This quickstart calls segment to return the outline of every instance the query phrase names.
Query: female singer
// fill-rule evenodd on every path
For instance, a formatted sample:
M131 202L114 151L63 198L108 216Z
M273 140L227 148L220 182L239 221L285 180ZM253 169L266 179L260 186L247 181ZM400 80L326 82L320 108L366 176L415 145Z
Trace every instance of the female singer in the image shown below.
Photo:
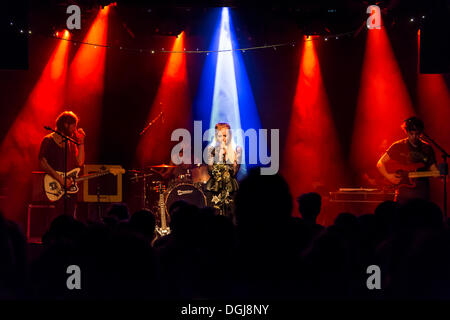
M206 184L206 188L208 201L208 205L217 208L220 214L227 216L234 222L233 203L235 194L238 189L238 184L236 177L240 167L242 152L242 148L234 144L231 134L230 125L226 123L217 123L215 126L215 135L213 141L208 147L208 171L210 178Z

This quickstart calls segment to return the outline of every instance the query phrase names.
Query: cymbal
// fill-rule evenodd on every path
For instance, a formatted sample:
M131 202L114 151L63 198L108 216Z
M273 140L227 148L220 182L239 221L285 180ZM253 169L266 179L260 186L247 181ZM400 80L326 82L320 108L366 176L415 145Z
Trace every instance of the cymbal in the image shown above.
M149 167L154 168L173 168L177 166L172 165L168 165L162 164L160 165L154 165Z

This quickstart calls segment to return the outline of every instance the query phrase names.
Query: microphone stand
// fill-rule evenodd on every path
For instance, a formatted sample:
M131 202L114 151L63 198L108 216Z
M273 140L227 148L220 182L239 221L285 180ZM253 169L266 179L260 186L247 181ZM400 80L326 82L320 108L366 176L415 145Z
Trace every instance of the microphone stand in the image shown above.
M73 143L78 146L79 144L77 141L62 133L51 128L47 126L43 127L47 130L55 133L62 137L64 144L64 155L65 153L64 160L64 187L63 185L64 191L63 197L64 201L64 215L68 214L67 213L67 187L66 189L67 183L67 167L68 147L68 143L69 141Z
M220 214L225 215L226 215L226 207L224 203L222 203L222 207L221 209L222 213ZM224 152L223 157L223 163L225 166L225 168L227 168L226 170L228 170L228 169L226 165L227 165L226 160L226 152ZM223 183L222 186L223 187L224 187Z
M101 189L100 183L97 182L96 190L98 209L98 214L97 221L101 221L102 223L103 219L102 209L101 202L101 194L100 187Z
M433 144L442 154L443 163L439 165L439 169L440 173L444 176L444 182L443 187L444 197L443 202L444 200L443 206L445 219L447 219L447 186L448 168L447 157L448 159L449 155L443 147L442 147L428 135L424 132L423 131L423 136L425 136L427 140Z
M162 115L164 113L161 111L152 121L148 123L146 127L142 130L140 130L142 131L138 134L142 136Z

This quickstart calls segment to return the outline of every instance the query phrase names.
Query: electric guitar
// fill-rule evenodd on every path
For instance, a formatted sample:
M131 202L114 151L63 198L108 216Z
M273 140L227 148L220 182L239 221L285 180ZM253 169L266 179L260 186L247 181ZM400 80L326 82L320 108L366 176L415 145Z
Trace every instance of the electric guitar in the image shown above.
M438 177L442 176L441 172L437 170L423 171L416 171L423 168L423 163L414 163L406 165L393 160L391 160L385 163L387 173L394 173L401 178L399 183L394 187L399 188L404 187L408 188L412 188L416 187L416 183L415 183L414 179L419 178L434 177Z
M67 193L74 194L78 192L79 190L77 182L110 174L116 175L119 174L124 174L125 170L122 168L110 168L106 170L100 172L78 177L78 175L81 169L79 168L75 168L68 172L67 173L67 179L70 179L75 183L67 189ZM49 200L53 202L59 200L64 194L64 189L62 185L55 178L48 174L44 175L44 190L46 195ZM64 172L56 172L64 179L65 175Z
M163 189L161 183L159 183L159 201L158 205L160 213L160 222L161 226L160 227L156 226L156 230L159 235L162 236L169 234L171 230L170 229L167 225L166 218L166 208Z

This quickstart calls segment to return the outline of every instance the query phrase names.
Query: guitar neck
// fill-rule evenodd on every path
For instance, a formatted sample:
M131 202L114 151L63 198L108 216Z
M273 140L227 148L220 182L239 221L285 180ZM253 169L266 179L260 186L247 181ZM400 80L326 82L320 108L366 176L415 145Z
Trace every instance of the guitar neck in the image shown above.
M431 177L437 177L441 175L440 172L441 171L419 171L415 172L412 172L408 173L408 177L413 178Z
M97 177L105 175L111 173L108 171L106 172L104 172L92 174L76 178L75 181L77 182L86 180Z
M160 197L160 202L161 220L161 227L162 229L166 229L167 228L166 221L165 213L164 198L163 194L161 192Z

